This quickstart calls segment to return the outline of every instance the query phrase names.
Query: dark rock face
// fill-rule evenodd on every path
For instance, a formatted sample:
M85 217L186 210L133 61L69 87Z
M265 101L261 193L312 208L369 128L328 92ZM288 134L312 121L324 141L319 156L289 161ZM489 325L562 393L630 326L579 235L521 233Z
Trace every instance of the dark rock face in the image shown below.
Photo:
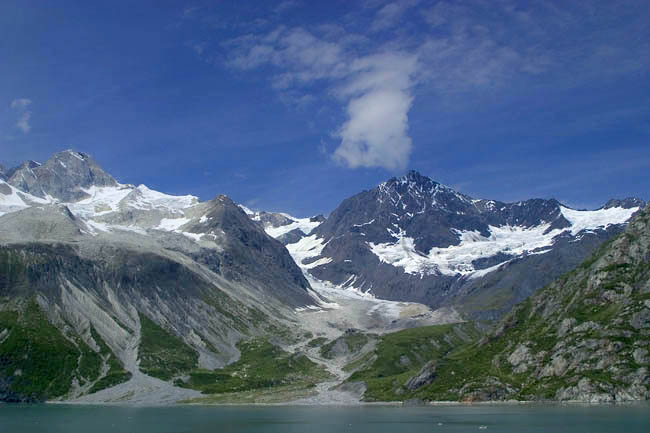
M293 221L287 217L279 213L265 212L263 211L256 214L257 220L264 226L269 225L273 227L279 227L288 225L292 223Z
M44 199L48 195L62 201L76 201L89 196L81 189L86 189L92 186L102 187L107 186L117 186L117 182L100 168L89 155L72 151L64 151L56 154L42 165L30 160L11 170L7 173L8 183L25 192Z
M204 222L199 222L187 228L188 232L215 235L225 233L220 250L206 250L194 256L195 260L208 266L228 279L236 281L244 280L255 284L267 291L271 291L274 296L286 304L297 307L312 304L313 300L307 291L309 284L298 267L282 244L267 235L262 228L248 217L244 211L227 197L222 195L206 204L207 208Z
M557 200L535 199L514 203L472 199L411 170L406 176L391 179L371 190L362 192L345 200L314 232L325 245L320 256L330 258L330 262L309 270L315 277L341 286L354 279L354 287L366 291L371 290L376 297L393 300L421 302L432 306L455 305L467 306L465 312L476 318L495 318L507 311L515 304L578 264L601 243L622 230L622 225L610 225L606 229L588 230L572 235L568 231L556 238L551 249L513 254L506 249L492 255L484 256L469 263L475 271L503 264L500 268L476 278L463 273L427 271L409 273L402 267L383 262L371 249L371 245L393 244L405 238L412 239L414 250L411 254L414 260L424 257L434 248L442 249L459 245L461 241L460 233L473 232L485 238L491 237L491 227L512 227L522 231L547 226L545 233L566 229L571 225L562 212L562 206ZM609 201L606 208L619 207L629 209L642 206L643 200L631 199Z

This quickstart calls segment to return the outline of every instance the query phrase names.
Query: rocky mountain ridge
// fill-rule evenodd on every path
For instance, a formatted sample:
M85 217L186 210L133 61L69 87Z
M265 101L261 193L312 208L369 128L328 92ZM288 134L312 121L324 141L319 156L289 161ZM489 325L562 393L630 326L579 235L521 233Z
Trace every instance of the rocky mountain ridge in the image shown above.
M195 196L172 196L141 186L121 184L100 168L88 154L65 150L42 164L30 161L0 174L0 401L57 400L95 402L129 401L149 404L182 400L223 402L288 401L302 396L313 402L331 398L355 399L364 392L367 400L439 397L434 379L445 367L426 358L442 359L468 347L481 335L486 326L462 321L469 317L496 317L538 290L542 282L572 265L619 231L644 202L636 199L612 200L598 211L576 211L553 200L532 200L512 204L473 199L413 172L344 201L329 217L295 218L284 213L254 212L222 195L203 203ZM483 398L470 387L441 399ZM522 397L529 394L498 391L484 398ZM500 381L513 389L519 382L498 376ZM516 357L527 350L514 347L507 357ZM525 344L529 352L540 356L533 344ZM477 377L476 383L483 386L485 378ZM404 386L392 386L405 378Z
M482 401L491 400L547 400L596 402L618 402L650 399L650 205L632 219L623 233L601 247L577 268L561 277L513 309L490 334L474 343L429 360L423 359L408 374L383 378L384 387L372 386L366 393L366 399L405 399ZM371 385L378 375L375 364L366 364L350 380L364 379Z
M508 311L511 307L560 275L574 267L605 240L620 232L629 218L645 204L639 199L612 200L596 211L578 211L565 206L555 200L535 199L513 203L470 198L413 171L347 199L307 236L287 245L289 251L301 251L294 258L298 264L307 267L313 277L339 287L371 294L382 299L419 302L432 306L459 306L471 317L493 319Z
M268 387L288 388L302 394L314 393L314 382L330 378L329 367L310 357L304 347L315 333L320 338L336 338L352 325L379 333L422 325L460 321L455 311L433 312L425 306L350 296L317 283L316 290L281 242L265 233L265 221L273 221L278 232L306 231L323 219L295 220L275 215L261 215L257 221L225 195L201 203L195 196L172 196L138 185L121 184L100 168L88 155L72 151L58 153L43 164L28 162L8 171L6 180L0 180L0 401L62 400L102 403L120 401L151 404L201 397L201 393L257 392Z
M72 399L101 393L117 384L123 395L144 395L152 386L163 394L192 396L192 390L182 391L169 385L169 380L180 380L195 368L213 369L236 361L240 355L237 342L271 332L288 338L295 333L295 309L314 305L320 301L282 244L270 237L225 195L202 203L194 196L170 196L145 187L120 184L102 170L88 155L66 150L42 164L28 162L8 172L7 181L0 182L0 400L25 401L58 398ZM166 344L164 351L149 355L147 350L162 343ZM58 360L61 371L51 370L45 359ZM32 322L44 324L33 329Z

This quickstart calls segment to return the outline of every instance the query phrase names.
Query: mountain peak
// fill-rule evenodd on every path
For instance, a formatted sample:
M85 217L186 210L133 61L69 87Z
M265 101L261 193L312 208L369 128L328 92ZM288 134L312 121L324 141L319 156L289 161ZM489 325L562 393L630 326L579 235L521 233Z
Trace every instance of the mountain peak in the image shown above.
M84 198L88 195L83 190L92 187L118 186L117 182L98 165L89 155L71 150L67 150L55 154L42 165L33 161L27 161L20 166L8 173L8 183L25 192L41 198L49 196L65 202L76 201Z
M435 185L440 184L430 178L421 174L415 170L410 170L405 174L398 177L394 177L385 182L384 184L389 185L401 185L405 184L428 185Z

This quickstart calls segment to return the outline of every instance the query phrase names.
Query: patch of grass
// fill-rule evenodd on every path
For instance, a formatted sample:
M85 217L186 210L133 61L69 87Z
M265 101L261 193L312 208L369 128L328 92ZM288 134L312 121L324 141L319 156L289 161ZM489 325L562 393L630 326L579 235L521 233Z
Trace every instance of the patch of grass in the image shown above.
M197 366L199 354L196 351L184 343L181 339L162 328L146 316L140 313L141 333L141 339L139 350L140 370L145 374L165 380L170 380L175 376L189 372Z
M193 370L187 382L177 384L190 388L199 390L207 394L214 394L238 392L300 384L305 385L313 385L329 377L329 373L302 354L291 354L272 344L264 337L238 343L241 354L240 360L221 369L213 371L205 370Z
M315 395L315 386L312 384L294 384L290 385L250 390L239 392L217 394L213 394L183 401L180 403L191 404L201 404L205 405L216 404L267 404L289 402L302 398L306 398Z
M374 352L368 352L356 360L355 360L347 364L343 367L343 371L348 372L352 372L368 367L368 366L375 356Z
M307 343L307 346L311 348L319 347L326 343L328 340L327 338L323 337L318 337L311 340Z
M7 330L8 334L0 345L0 382L4 382L0 389L5 391L10 399L39 401L64 396L70 391L72 380L76 378L81 383L96 379L99 375L101 366L101 358L81 340L77 338L73 342L62 335L61 331L51 324L36 302L32 300L27 302L22 311L0 311L0 330Z
M402 400L406 391L402 389L402 385L411 377L417 373L424 364L430 360L440 360L456 348L468 344L460 335L476 339L479 335L478 331L472 324L461 324L457 325L443 325L414 328L388 334L381 336L375 350L368 355L367 362L373 355L376 359L365 367L358 370L349 377L348 382L364 381L368 388L364 396L365 400L376 401L385 401ZM347 371L353 370L354 366L350 364Z

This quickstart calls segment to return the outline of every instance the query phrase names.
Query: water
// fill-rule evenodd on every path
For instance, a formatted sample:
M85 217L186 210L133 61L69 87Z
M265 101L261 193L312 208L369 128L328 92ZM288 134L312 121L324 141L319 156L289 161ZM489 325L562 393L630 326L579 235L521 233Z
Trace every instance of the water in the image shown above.
M368 407L199 407L160 407L156 408L136 407L45 405L0 405L0 432L23 433L105 433L230 433L234 432L277 433L318 433L359 432L363 433L468 432L530 433L535 432L572 433L648 433L650 429L650 404L636 404L621 406L526 405L403 407L378 406Z

